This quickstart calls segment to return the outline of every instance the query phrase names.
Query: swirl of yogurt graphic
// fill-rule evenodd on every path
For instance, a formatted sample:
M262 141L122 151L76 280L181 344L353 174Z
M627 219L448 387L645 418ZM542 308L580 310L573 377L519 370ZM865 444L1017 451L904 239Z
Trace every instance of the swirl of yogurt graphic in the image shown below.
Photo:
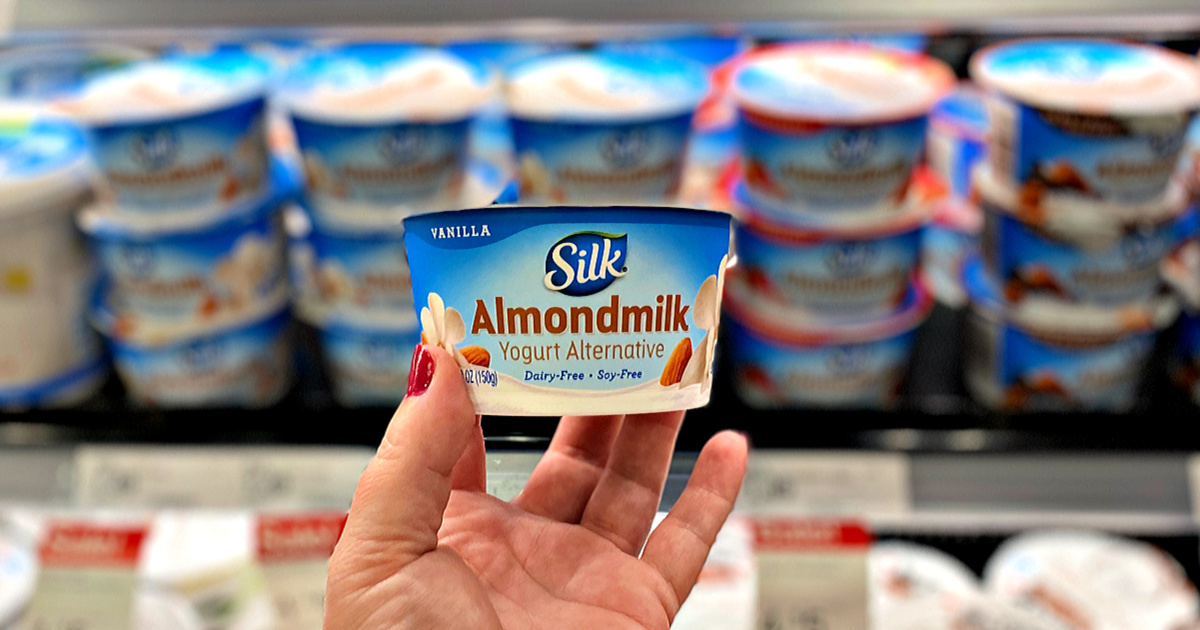
M428 298L428 306L422 308L420 315L423 343L439 347L450 353L461 368L466 369L472 366L456 346L466 338L466 330L465 323L460 313L453 307L446 308L442 298L436 293L429 293Z

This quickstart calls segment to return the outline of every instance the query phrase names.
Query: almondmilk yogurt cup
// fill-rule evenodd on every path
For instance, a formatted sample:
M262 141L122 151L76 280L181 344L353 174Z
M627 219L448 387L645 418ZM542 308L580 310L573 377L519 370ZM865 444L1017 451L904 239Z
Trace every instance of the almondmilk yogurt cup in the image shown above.
M726 286L730 364L734 372L732 378L739 397L753 408L796 408L815 407L875 409L892 407L897 403L905 378L919 327L932 309L932 299L920 284L914 284L904 302L896 312L881 318L812 317L761 299L740 272L731 276Z
M1034 295L1017 304L1008 303L979 260L969 261L964 271L964 281L971 303L965 341L967 361L964 369L966 386L971 395L989 408L1010 411L1046 411L1087 410L1122 412L1132 408L1159 330L1171 324L1179 310L1173 297L1159 296L1137 304L1113 307L1080 304Z
M988 134L988 118L985 97L978 89L969 83L960 83L952 92L936 104L930 113L926 141L926 162L948 184L952 196L961 199L970 198L971 178L976 164L986 157Z
M951 630L955 619L961 612L967 600L982 595L978 577L954 557L933 548L907 542L883 541L872 545L868 552L869 587L871 628L875 630Z
M1063 530L1026 533L1005 542L989 560L984 572L985 588L997 599L1018 606L1057 627L1120 630L1135 628L1150 630L1168 630L1183 627L1199 613L1197 591L1178 562L1163 551L1146 543L1096 532Z
M954 308L965 305L967 298L962 282L962 273L967 260L978 255L980 234L983 224L982 212L970 202L949 198L938 203L934 208L931 219L922 232L921 241L920 272L926 285L938 301Z
M149 52L138 48L116 44L55 44L16 47L0 53L0 99L33 102L44 102L75 93L90 77L149 57Z
M917 205L902 213L891 214L871 222L824 220L812 220L807 227L777 225L756 213L754 209L742 206L735 232L735 245L742 274L755 291L767 299L821 316L849 315L859 317L882 315L895 311L905 299L910 281L918 267L922 231L928 213Z
M481 64L473 63L443 50L400 44L356 44L317 53L293 66L280 90L281 101L291 114L307 180L309 201L315 212L341 218L410 214L414 212L457 208L465 171L470 121L498 90L497 72Z
M479 414L542 415L650 412L694 408L708 403L712 382L712 360L717 337L724 270L730 256L730 216L718 212L650 207L500 207L417 216L405 220L406 244L424 342L446 348L458 361Z
M997 44L974 54L970 66L972 78L989 92L989 113L992 132L988 158L1000 181L1032 200L1049 193L1122 203L1146 202L1163 196L1174 173L1188 125L1200 103L1200 69L1194 59L1154 46L1104 40L1068 39L1032 39Z
M79 223L90 239L95 256L110 285L112 305L127 326L142 322L167 322L180 325L220 323L238 319L286 296L288 289L284 231L279 210L279 200L273 197L266 201L223 214L212 222L166 229L151 227L116 216L103 206L90 208L80 215Z
M73 225L73 214L91 200L87 179L85 139L78 127L65 120L42 116L26 108L0 109L0 318L6 331L0 337L0 407L25 407L72 403L94 390L105 375L102 345L86 322L87 305L94 276L83 240Z
M57 104L61 110L80 120L90 133L92 154L111 203L127 213L158 217L181 214L206 216L262 197L269 185L268 155L265 138L265 96L271 69L264 60L242 53L223 51L204 55L184 55L141 62L95 77L75 96Z
M336 400L343 406L395 406L401 401L407 386L413 351L416 345L421 344L421 331L418 319L412 309L403 314L364 315L311 305L298 309L299 316L317 330L323 357Z
M522 203L559 203L650 204L671 202L679 190L693 114L710 87L704 66L676 56L598 51L545 56L519 65L509 73L505 94L512 122Z
M743 178L756 205L798 212L858 212L901 207L912 172L919 163L925 139L928 111L953 87L954 77L947 66L929 57L862 45L829 43L773 46L750 52L739 61L729 89L739 108Z
M985 167L977 171L975 181L983 217L981 251L989 272L1002 283L1005 297L1016 302L1029 294L1044 294L1064 300L1109 305L1142 301L1156 294L1162 285L1160 270L1162 262L1181 242L1181 219L1186 202L1181 186L1172 187L1172 195L1162 203L1148 206L1141 212L1127 211L1128 216L1103 218L1090 214L1083 204L1060 202L1045 205L1032 217L1008 191L996 182L990 169Z

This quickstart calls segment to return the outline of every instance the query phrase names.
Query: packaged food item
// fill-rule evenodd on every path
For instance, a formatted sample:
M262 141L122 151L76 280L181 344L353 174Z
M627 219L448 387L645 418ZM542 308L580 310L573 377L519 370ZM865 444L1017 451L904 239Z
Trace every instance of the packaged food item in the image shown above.
M980 596L981 592L977 577L958 560L936 549L911 543L896 541L886 541L873 544L868 554L871 629L876 630L955 630L954 622L968 599Z
M112 305L122 321L121 327L127 334L136 326L161 322L184 326L221 323L237 320L279 301L287 295L286 244L279 208L280 200L273 196L268 200L230 211L209 222L166 228L124 218L107 206L90 207L80 215L79 224L91 240L97 260L111 286Z
M292 117L308 183L308 199L315 212L338 218L383 217L455 208L462 187L470 121L498 89L498 77L491 69L441 50L402 44L353 44L316 54L294 65L282 85L279 98Z
M178 56L136 63L90 80L78 95L58 103L61 110L81 120L90 133L92 154L112 204L124 212L153 216L176 215L208 216L262 197L268 189L269 178L265 131L265 95L271 68L263 59L231 50L207 54Z
M894 406L898 400L915 343L918 328L932 310L933 300L920 284L915 284L895 313L879 318L822 318L807 316L758 296L739 267L726 284L726 307L731 320L728 327L731 377L739 397L753 408L792 408L823 407L877 409Z
M1158 331L1173 322L1179 306L1173 297L1159 296L1142 303L1117 307L1078 304L1034 295L1015 305L1004 301L1001 291L977 259L967 263L963 279L971 304L965 342L966 352L965 381L970 394L989 408L1011 411L1091 410L1121 412L1131 409Z
M982 253L989 272L1001 282L1006 299L1017 302L1030 294L1042 294L1069 301L1113 305L1143 301L1157 293L1161 287L1160 268L1164 260L1182 241L1183 212L1186 198L1181 187L1173 187L1171 196L1159 204L1145 206L1141 212L1126 210L1123 217L1102 218L1089 214L1086 204L1046 203L1032 216L996 182L989 168L977 170L975 180L983 213Z
M735 236L739 265L747 282L761 297L821 316L849 315L859 317L877 316L894 312L904 300L918 263L922 230L927 213L917 205L902 213L893 213L872 222L838 220L834 217L809 222L807 227L775 225L751 208L744 206L740 211Z
M938 301L956 309L966 304L967 298L962 282L962 273L967 260L978 256L980 231L983 225L982 213L974 204L957 199L947 199L937 204L932 214L932 219L924 228L921 238L920 272L925 284Z
M972 78L989 92L988 108L992 128L988 159L1000 183L1016 190L1032 206L1045 196L1063 196L1122 203L1140 203L1156 200L1166 192L1177 163L1190 120L1200 104L1200 75L1195 60L1159 47L1106 40L1066 39L1034 39L1000 43L974 54L970 66Z
M953 87L954 78L948 66L928 57L857 44L816 43L773 46L753 51L739 60L729 91L739 107L743 176L755 205L795 212L865 212L901 207L910 177L922 154L929 109Z
M72 214L91 200L86 178L85 141L80 129L66 121L40 116L27 109L0 109L0 318L6 330L0 337L0 407L9 408L70 404L94 392L106 374L100 341L86 323L87 302L93 278L84 244L74 229Z
M458 361L479 414L543 415L651 412L692 408L707 404L712 383L711 367L720 314L721 287L730 247L730 216L717 212L647 207L496 207L486 209L430 214L405 219L406 244L424 341L447 349Z
M137 48L115 44L64 44L60 45L40 45L16 47L0 53L0 99L32 102L45 102L75 93L90 77L149 57L149 52Z
M299 316L317 329L322 352L335 396L339 404L350 407L365 406L394 406L399 404L406 390L414 347L421 343L421 329L412 307L404 314L373 316L354 315L313 305L300 308Z
M1197 617L1199 602L1196 589L1188 580L1183 568L1171 557L1149 544L1099 533L1083 531L1045 531L1024 534L1009 540L989 560L984 576L987 590L1000 600L1015 604L1062 628L1108 630L1136 628L1148 630L1168 630L1181 627Z
M37 559L31 547L25 545L15 538L10 536L0 529L0 628L14 628L28 605L35 588L38 568Z
M952 92L936 104L930 113L926 141L926 162L947 183L953 196L960 199L970 198L971 177L975 167L986 155L988 130L988 122L985 96L970 83L961 83Z
M693 113L708 91L709 83L704 66L679 57L603 51L554 55L522 63L510 71L506 88L506 100L512 119L522 203L664 203L673 201L678 191Z

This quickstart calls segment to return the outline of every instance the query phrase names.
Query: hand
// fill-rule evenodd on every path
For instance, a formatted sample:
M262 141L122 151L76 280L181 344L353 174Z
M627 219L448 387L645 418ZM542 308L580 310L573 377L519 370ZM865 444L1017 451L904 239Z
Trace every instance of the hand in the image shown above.
M715 435L701 451L688 485L671 512L647 540L666 479L683 412L620 416L563 418L553 440L519 497L507 503L487 494L483 435L457 364L444 350L424 345L416 350L408 394L393 418L377 454L360 479L344 533L330 562L324 626L329 630L438 629L666 630L695 582L716 535L730 513L744 476L747 454L746 439L730 431Z

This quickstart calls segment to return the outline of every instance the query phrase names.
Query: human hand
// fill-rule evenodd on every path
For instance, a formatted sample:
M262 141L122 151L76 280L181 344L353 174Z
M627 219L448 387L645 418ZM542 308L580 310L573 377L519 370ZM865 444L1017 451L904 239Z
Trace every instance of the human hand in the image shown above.
M483 435L456 362L441 349L422 345L414 356L409 392L393 418L377 454L360 479L343 535L331 560L327 584L325 626L328 630L439 629L529 630L540 629L666 630L695 582L716 535L730 513L745 473L747 440L731 431L715 435L701 451L687 487L670 513L647 540L667 476L683 412L597 417L563 417L552 442L519 497L507 503L487 494Z

